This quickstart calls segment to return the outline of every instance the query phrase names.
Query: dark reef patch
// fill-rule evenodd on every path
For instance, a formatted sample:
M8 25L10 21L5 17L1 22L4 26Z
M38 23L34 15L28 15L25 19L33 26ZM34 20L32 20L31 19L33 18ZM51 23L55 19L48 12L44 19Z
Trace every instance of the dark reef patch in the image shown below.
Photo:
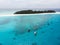
M37 43L35 42L33 42L32 45L37 45Z
M28 29L27 32L30 32L32 30Z
M16 40L15 36L13 39L14 40Z
M48 27L50 24L51 23L47 23Z
M58 39L59 40L60 40L60 36L56 38Z

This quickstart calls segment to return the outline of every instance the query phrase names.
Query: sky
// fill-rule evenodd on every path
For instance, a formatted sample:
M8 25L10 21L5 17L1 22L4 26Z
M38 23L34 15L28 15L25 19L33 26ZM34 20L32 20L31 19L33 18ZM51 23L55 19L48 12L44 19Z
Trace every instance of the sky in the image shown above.
M39 8L60 8L60 0L0 0L0 9L21 9L26 8L30 9Z

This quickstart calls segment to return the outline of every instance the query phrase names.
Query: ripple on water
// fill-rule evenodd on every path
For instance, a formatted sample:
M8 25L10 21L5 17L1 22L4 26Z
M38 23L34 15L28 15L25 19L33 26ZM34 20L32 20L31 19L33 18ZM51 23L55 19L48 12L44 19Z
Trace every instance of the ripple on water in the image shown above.
M45 31L41 31L41 33L45 33Z
M37 24L33 26L33 30L35 31L39 29L39 24Z
M10 22L10 19L6 19L2 21L1 20L0 25L2 25L6 24Z
M0 45L2 45L2 43L0 43Z
M21 35L26 33L26 29L25 28L21 28L19 29L15 29L15 36Z
M59 45L60 45L60 41L59 43L56 44Z

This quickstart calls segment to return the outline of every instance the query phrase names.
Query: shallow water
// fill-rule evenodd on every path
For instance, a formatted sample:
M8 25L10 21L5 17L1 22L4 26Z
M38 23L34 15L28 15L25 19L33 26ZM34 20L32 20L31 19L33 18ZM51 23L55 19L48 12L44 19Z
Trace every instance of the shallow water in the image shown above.
M60 14L52 14L40 15L36 14L38 15L33 15L29 16L31 15L27 16L1 16L0 19L0 45L60 45Z

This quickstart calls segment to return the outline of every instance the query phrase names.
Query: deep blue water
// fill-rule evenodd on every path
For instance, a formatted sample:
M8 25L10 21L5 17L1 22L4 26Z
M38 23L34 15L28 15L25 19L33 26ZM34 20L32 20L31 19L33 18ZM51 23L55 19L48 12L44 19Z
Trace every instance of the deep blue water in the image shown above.
M0 19L0 45L60 45L60 14L52 14L40 15L36 14L38 15L24 16L1 16ZM35 34L34 35L34 33L35 33Z

